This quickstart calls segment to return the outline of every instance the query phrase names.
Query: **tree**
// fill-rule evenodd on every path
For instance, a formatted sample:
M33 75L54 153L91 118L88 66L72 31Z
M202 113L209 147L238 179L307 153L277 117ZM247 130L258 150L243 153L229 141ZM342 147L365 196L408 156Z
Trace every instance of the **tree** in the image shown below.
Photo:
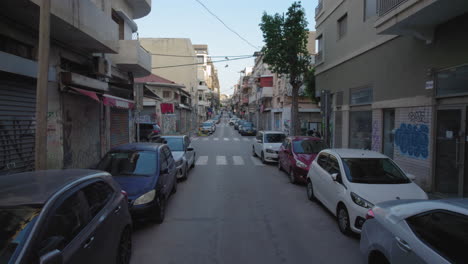
M305 92L308 97L313 101L311 102L317 103L316 93L315 84L315 70L314 68L310 68L305 74L305 81L304 79L305 85Z
M288 9L286 16L277 13L273 15L269 15L265 12L262 17L262 21L260 25L263 35L265 46L261 49L264 56L264 62L269 65L271 71L278 74L284 74L288 76L289 82L292 87L291 129L290 133L294 135L298 135L300 131L299 114L298 109L299 89L304 83L304 75L308 70L310 66L311 57L307 49L308 39L308 31L304 8L301 6L301 2L294 2Z

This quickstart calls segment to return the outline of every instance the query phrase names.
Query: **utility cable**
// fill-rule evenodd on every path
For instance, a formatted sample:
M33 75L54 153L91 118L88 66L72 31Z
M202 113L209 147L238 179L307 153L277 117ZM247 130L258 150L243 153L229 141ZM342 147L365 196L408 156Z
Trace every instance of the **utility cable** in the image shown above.
M180 57L195 58L202 55L195 56L187 55L182 55L168 54L150 53L150 55L160 56L175 57ZM227 55L223 56L215 56L207 55L207 57L214 58L233 58L244 57L253 56L251 55L235 55L231 56Z
M193 64L189 64L173 65L169 66L153 67L151 68L154 69L170 68L177 67L189 66L198 65L202 65L206 63L191 63ZM238 60L253 58L254 58L254 56L250 56L248 57L237 58L231 59L221 60L215 61L211 61L211 63L215 63L222 62Z

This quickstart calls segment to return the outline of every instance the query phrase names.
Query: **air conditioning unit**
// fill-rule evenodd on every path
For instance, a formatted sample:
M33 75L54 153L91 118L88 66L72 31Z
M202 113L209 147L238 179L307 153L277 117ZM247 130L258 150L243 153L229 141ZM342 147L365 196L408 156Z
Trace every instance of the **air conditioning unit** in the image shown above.
M97 57L97 56L93 58L93 70L95 74L102 76L111 77L111 62L107 59L103 57Z

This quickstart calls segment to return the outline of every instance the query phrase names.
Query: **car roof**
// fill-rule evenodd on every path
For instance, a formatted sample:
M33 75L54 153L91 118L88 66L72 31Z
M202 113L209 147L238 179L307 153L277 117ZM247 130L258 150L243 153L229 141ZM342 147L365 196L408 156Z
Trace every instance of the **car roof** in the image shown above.
M287 138L291 140L293 141L304 140L309 140L324 141L321 138L309 136L291 136Z
M284 132L280 131L259 131L265 134L286 134Z
M377 206L384 209L388 212L387 216L396 220L406 219L406 218L426 212L436 210L444 210L461 213L467 215L468 215L468 198L457 198L455 199L425 200L396 200L388 201L377 204Z
M388 158L388 157L378 152L374 151L358 149L327 149L323 151L339 156L339 157L343 158Z
M134 151L138 150L139 151L158 151L159 147L163 146L163 144L159 143L142 142L140 143L132 143L120 145L115 147L111 149L111 151L115 151L119 150L124 151L130 151L128 150Z
M80 178L82 180L96 178L111 178L111 175L106 172L94 170L78 169L69 169L65 170L50 170L27 172L0 176L0 206L5 207L23 205L44 205L51 196L62 189L71 184L80 182Z

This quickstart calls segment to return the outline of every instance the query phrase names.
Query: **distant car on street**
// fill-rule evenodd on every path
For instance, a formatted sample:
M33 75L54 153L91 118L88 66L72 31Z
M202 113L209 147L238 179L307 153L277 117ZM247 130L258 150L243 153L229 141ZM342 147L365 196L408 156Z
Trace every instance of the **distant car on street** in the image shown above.
M229 125L233 126L238 119L239 118L234 118L234 117L229 120Z
M444 263L466 263L468 259L468 199L444 199L440 200L399 200L385 202L378 204L369 211L361 233L360 248L366 263L400 263L404 264L423 263L435 264Z
M196 154L194 149L191 145L191 142L189 137L185 135L167 136L163 135L161 138L162 143L167 144L171 151L174 159L176 163L177 171L178 171L177 178L185 180L188 178L188 174L189 170L195 166L195 158Z
M313 162L307 176L307 195L310 200L319 200L330 212L336 216L339 229L342 233L347 235L353 232L360 233L368 210L378 203L391 200L408 199L428 199L427 194L417 185L413 182L414 176L405 174L390 158L378 152L355 149L327 149L320 152L318 156Z
M100 162L97 167L97 169L109 172L113 177L128 194L131 215L135 218L146 219L151 219L158 223L164 222L166 205L170 194L177 192L177 168L170 149L167 145L155 143L133 143L121 145L110 150Z
M207 134L211 134L215 132L215 128L213 126L213 122L207 121L205 122L204 122L200 125L199 130L202 133Z
M109 173L100 171L74 170L55 170L28 172L1 176L0 187L0 212L1 232L0 263L39 263L44 264L67 263L77 264L82 263L129 263L132 251L132 223L125 194Z
M325 142L319 138L302 136L304 137L288 137L283 143L280 148L278 156L279 156L278 166L279 170L283 170L289 175L290 183L300 183L305 184L306 182L307 175L311 164L321 150L328 148Z
M270 162L278 162L278 153L281 146L286 137L286 136L283 132L273 131L259 131L256 136L256 140L252 147L252 152L253 156L259 157L263 163Z
M239 127L242 123L243 122L246 120L240 119L234 122L234 129L237 130L239 129Z
M254 127L253 123L249 122L244 122L240 127L239 129L239 133L243 136L252 136L256 135L257 132L255 127Z

